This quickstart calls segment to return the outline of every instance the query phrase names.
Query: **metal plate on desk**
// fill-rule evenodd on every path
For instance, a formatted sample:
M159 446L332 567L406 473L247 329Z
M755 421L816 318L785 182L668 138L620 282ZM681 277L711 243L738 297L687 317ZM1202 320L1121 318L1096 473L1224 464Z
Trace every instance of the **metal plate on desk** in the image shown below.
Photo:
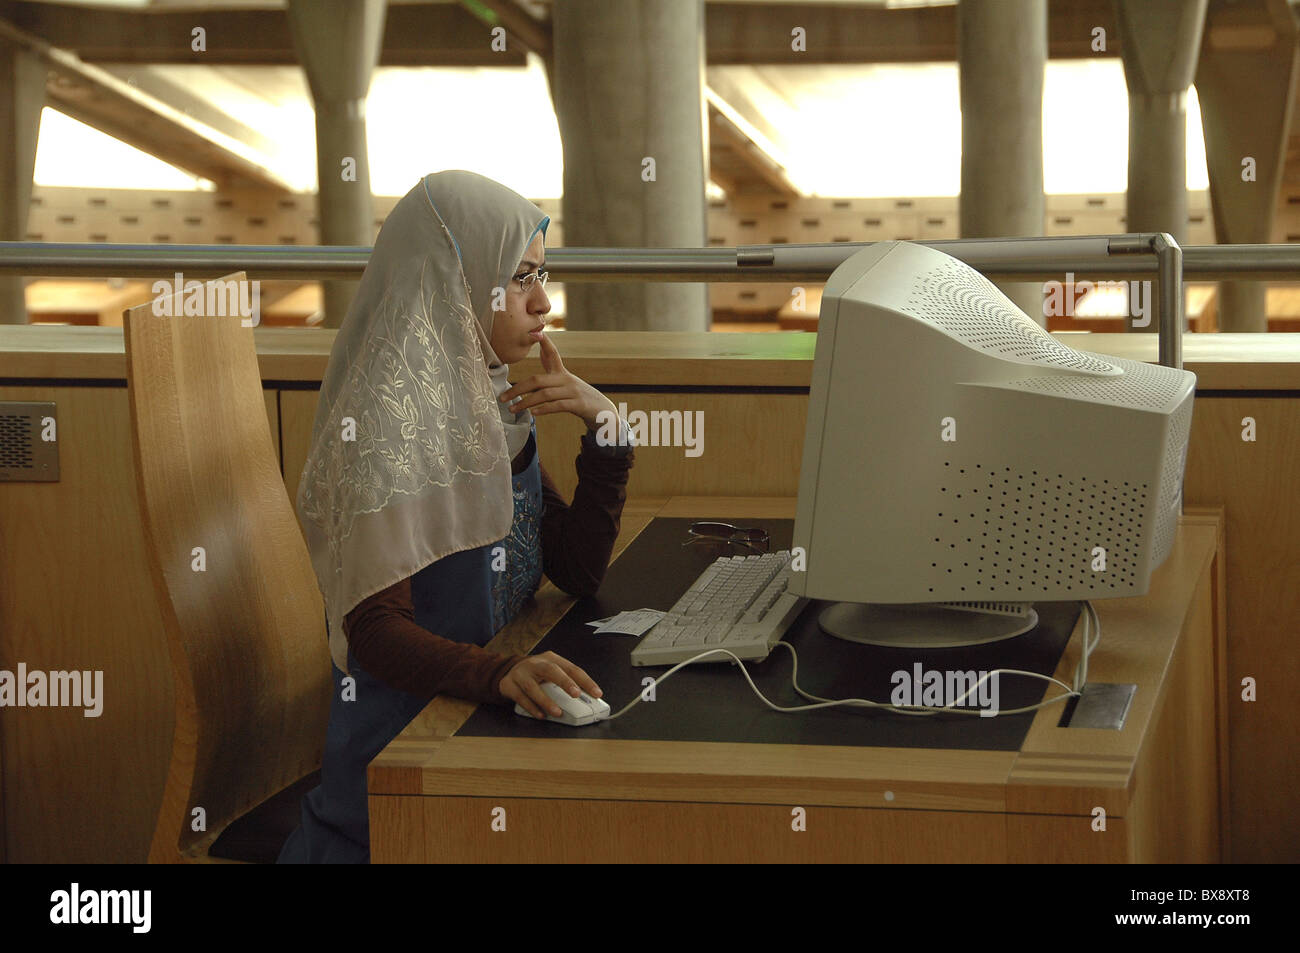
M982 718L969 715L911 716L864 709L827 709L789 714L771 711L756 697L734 664L714 663L689 666L656 687L656 700L638 705L617 721L575 728L521 717L505 706L480 705L456 735L498 737L547 737L880 747L908 747L1019 751L1034 714ZM626 636L594 635L586 622L635 608L669 609L717 555L742 555L740 549L703 545L682 546L692 519L654 519L610 567L598 596L578 600L533 651L553 651L583 667L600 685L615 712L642 691L643 679L659 677L668 667L632 668L629 656L638 639ZM827 698L861 697L888 703L897 671L979 672L1006 667L1052 674L1081 610L1078 602L1034 604L1041 618L1038 627L1022 636L983 646L929 650L884 648L850 643L822 634L816 619L825 602L813 601L785 635L799 653L799 682L804 691ZM777 705L808 704L791 687L792 660L787 650L778 647L764 662L746 664L758 688ZM1038 703L1045 697L1046 682L1021 676L1000 677L998 707L1008 710ZM761 526L770 532L772 550L790 548L793 520L730 521L738 525Z
M1094 683L1086 684L1076 703L1068 722L1069 728L1084 728L1114 730L1122 730L1137 688L1136 684Z

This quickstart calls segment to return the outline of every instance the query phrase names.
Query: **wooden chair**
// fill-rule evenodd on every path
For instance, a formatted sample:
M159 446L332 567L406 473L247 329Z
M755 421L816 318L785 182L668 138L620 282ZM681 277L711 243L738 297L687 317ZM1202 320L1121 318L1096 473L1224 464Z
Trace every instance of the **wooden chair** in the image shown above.
M239 315L156 316L152 302L125 311L124 330L133 449L146 548L168 642L174 679L175 729L162 803L149 854L149 862L177 862L223 856L212 844L225 828L260 804L264 807L237 824L260 830L262 816L280 814L280 842L297 822L299 799L321 762L332 682L323 603L302 532L286 490L271 437L252 329L243 327ZM272 841L258 859L272 859L278 848ZM185 315L181 303L173 300L170 314ZM246 280L241 272L217 281Z

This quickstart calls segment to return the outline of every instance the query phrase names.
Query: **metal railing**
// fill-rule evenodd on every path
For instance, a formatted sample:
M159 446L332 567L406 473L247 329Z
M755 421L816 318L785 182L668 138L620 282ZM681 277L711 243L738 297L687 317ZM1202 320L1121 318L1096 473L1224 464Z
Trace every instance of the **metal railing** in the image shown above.
M1086 273L1091 280L1121 280L1156 274L1158 283L1159 362L1172 367L1182 366L1182 276L1200 279L1300 280L1300 245L1226 245L1181 247L1166 232L1104 236L918 241L961 260L991 278L1009 281L1035 280L1072 273ZM241 270L255 277L313 280L359 278L372 249L362 246L154 245L87 243L0 242L0 274L49 277L160 277L180 271L194 278L216 277ZM560 281L758 282L800 280L823 281L853 253L873 244L848 242L674 249L610 248L548 248L547 270Z

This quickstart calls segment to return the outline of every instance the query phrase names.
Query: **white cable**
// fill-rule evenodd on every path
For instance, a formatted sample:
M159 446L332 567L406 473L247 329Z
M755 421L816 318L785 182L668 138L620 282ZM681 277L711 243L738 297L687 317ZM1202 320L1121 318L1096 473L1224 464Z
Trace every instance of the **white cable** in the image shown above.
M621 716L645 699L645 690L652 690L680 669L715 654L729 655L739 666L742 674L753 691L766 706L775 711L790 713L844 705L884 709L898 714L915 715L931 715L944 712L979 716L980 711L955 707L991 676L997 674L1017 674L1042 679L1060 686L1066 690L1064 694L1045 699L1038 704L1017 709L999 710L994 717L1033 711L1080 694L1086 679L1088 657L1100 641L1100 621L1090 601L1084 601L1083 653L1075 674L1075 688L1051 676L1019 670L999 669L987 673L959 698L946 706L901 706L856 698L834 700L824 699L804 691L797 684L797 654L793 646L783 640L776 643L790 651L793 659L792 686L800 696L814 700L816 704L797 706L779 706L767 699L753 682L743 660L727 649L711 649L676 664L621 709L604 720L611 721ZM1096 638L1089 641L1092 619L1096 620Z
M1069 686L1051 676L1021 670L999 669L988 672L957 699L948 705L938 707L919 705L906 706L881 703L863 699L845 699L834 703L802 690L797 684L797 656L794 647L783 641L776 643L789 649L794 657L794 671L792 675L792 684L796 692L803 697L834 704L852 704L862 707L881 708L897 714L926 716L946 712L957 714L978 716L983 714L978 710L956 708L958 704L978 688L987 679L998 674L1018 674L1045 680L1060 686L1066 690L1064 694L1045 699L1038 704L1017 709L1001 709L991 717L1029 712L1077 695Z
M645 692L653 689L680 669L711 655L722 654L729 656L740 665L741 671L751 688L768 707L778 711L798 711L813 708L828 707L824 705L803 706L792 708L783 708L769 701L757 688L740 658L727 649L712 649L701 653L675 665L643 690L630 702L616 713L603 720L610 721L621 716L637 704L645 700Z
M1090 601L1084 601L1084 625L1083 640L1084 644L1080 662L1076 668L1075 683L1075 692L1080 694L1087 683L1088 662L1092 652L1100 642L1101 634L1101 625L1099 617ZM1090 641L1089 636L1094 624L1096 632L1095 638Z

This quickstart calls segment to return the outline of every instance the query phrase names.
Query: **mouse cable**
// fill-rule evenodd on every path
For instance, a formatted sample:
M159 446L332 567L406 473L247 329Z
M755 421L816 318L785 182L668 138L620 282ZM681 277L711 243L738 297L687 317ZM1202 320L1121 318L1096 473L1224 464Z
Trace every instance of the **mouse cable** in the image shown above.
M926 706L901 706L856 698L834 700L824 699L804 691L797 684L797 653L792 645L782 640L775 643L790 650L793 659L792 686L801 697L812 699L815 703L801 706L780 706L767 699L754 683L742 659L727 649L707 650L677 664L656 679L624 707L604 720L611 721L621 716L646 699L645 692L655 688L683 667L717 654L729 656L739 667L750 688L768 708L778 712L791 713L845 705L856 707L876 708L907 715L931 715L946 712L955 714L980 715L979 711L954 707L994 673L1019 674L1048 681L1064 688L1065 693L1044 700L1037 704L1016 709L1000 710L996 716L1030 712L1079 695L1086 681L1087 659L1100 641L1100 621L1090 601L1084 601L1083 653L1075 674L1074 688L1051 676L1019 670L999 669L989 672L959 698L949 705L940 707ZM1094 618L1097 632L1095 639L1089 639Z

